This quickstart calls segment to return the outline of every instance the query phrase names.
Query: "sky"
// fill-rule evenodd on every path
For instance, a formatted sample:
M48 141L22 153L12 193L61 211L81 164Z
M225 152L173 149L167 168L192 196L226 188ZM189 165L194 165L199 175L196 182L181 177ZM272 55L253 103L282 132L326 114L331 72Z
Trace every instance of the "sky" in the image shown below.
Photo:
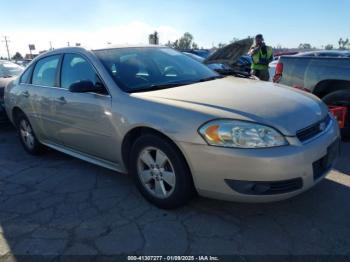
M190 32L194 36L194 40L200 47L209 48L220 43L226 43L235 38L243 38L261 33L264 35L266 43L273 46L296 47L301 43L308 43L318 48L330 44L336 45L340 37L345 38L350 37L349 0L248 0L172 0L61 0L57 1L39 0L24 1L20 0L0 0L1 19L0 24L0 39L4 40L3 36L8 36L11 57L17 50L23 54L29 53L28 44L35 44L37 51L50 49L50 44L55 48L80 43L85 46L94 48L108 44L146 44L148 40L148 35L156 30L160 36L160 43L165 44L168 40L174 41L186 32ZM0 42L0 56L6 56L5 42Z

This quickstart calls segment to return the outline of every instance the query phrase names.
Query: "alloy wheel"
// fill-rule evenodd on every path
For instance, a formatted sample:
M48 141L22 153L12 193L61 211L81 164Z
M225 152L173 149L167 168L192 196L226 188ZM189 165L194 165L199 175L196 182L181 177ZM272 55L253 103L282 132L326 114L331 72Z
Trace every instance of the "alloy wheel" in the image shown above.
M173 192L175 188L176 177L174 168L170 160L164 152L159 149L152 147L146 147L140 152L137 163L137 167L138 175L141 181L143 186L154 196L158 198L163 199L169 197Z
M25 145L28 149L33 149L34 147L34 142L35 140L33 131L29 123L26 119L22 119L20 122L20 132L21 138Z

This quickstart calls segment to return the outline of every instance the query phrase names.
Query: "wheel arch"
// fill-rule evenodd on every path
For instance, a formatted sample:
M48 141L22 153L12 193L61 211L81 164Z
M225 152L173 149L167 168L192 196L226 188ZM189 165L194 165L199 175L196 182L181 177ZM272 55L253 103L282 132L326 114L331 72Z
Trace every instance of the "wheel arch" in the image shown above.
M344 80L323 80L316 85L313 93L317 96L322 99L322 98L331 93L334 92L342 90L349 90L350 92L350 81Z
M182 151L180 146L172 139L168 136L166 135L162 132L156 129L151 127L139 126L140 127L135 127L127 132L127 133L124 137L121 148L122 158L122 159L127 170L129 169L129 158L131 150L131 148L136 139L143 135L147 134L151 134L162 137L162 138L166 140L173 145L176 150L178 151L185 161L185 162L191 173L192 179L193 180L192 170L190 165L187 160L183 151Z
M12 117L12 123L13 123L16 128L18 123L18 121L17 121L19 116L22 114L25 115L25 113L17 106L16 106L12 108L11 119Z

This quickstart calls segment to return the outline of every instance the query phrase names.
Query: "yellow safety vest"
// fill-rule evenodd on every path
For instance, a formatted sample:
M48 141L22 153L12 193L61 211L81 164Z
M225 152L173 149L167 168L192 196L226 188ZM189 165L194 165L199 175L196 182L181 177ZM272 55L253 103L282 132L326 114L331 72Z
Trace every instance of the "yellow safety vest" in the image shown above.
M267 50L266 54L263 54L261 50L261 48L259 51L252 55L252 64L251 68L254 70L267 70L269 62L272 60L273 52L272 47L268 46L266 46Z

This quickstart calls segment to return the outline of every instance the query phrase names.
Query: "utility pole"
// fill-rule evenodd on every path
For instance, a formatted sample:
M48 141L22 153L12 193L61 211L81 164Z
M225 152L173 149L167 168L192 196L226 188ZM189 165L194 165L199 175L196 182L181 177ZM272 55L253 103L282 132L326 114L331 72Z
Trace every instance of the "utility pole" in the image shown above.
M10 62L11 58L10 60L10 55L9 51L8 42L10 42L10 40L8 40L7 36L4 36L4 40L1 42L5 42L8 56L8 59Z
M52 43L50 40L49 44L50 42L50 51L53 50Z

